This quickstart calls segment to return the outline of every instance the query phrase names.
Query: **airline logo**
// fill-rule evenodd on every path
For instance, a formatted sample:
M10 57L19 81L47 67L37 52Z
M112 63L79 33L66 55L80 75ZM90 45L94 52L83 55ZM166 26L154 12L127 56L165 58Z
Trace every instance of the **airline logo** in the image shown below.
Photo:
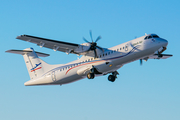
M37 67L41 65L41 63L38 64L34 64L37 65L35 67L31 69L31 72L35 71L42 68L43 67Z

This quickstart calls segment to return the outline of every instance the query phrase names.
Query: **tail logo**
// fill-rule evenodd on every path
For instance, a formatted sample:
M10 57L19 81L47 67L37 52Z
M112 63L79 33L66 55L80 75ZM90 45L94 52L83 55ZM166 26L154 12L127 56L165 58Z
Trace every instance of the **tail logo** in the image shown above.
M35 67L31 69L31 72L35 71L42 68L43 67L37 67L42 64L41 63L37 64L35 64L36 66Z

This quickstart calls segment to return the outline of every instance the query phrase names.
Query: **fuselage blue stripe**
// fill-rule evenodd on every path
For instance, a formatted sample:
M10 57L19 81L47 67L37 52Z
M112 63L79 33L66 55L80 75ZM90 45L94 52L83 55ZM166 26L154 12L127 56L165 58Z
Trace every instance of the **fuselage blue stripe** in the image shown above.
M134 46L132 50L126 54L124 55L112 58L97 60L98 61L93 61L86 63L84 63L80 65L73 67L67 70L66 74L71 70L74 68L89 64L100 62L105 61L117 59L124 57L134 52L134 51L138 49L138 48ZM43 76L49 73L50 72L55 71L60 69L65 68L72 65L76 64L80 64L78 63L72 63L74 64L70 64L63 66L58 67L51 70L42 75Z

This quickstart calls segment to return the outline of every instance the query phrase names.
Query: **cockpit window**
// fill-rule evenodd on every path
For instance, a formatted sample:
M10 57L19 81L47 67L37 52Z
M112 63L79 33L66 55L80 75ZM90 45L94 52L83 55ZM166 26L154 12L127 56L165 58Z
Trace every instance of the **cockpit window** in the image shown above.
M148 36L147 36L143 39L147 39Z
M149 35L145 37L144 40L152 38L159 38L159 36L157 35Z
M159 36L157 35L153 35L153 38L159 38Z
M152 38L152 36L148 36L148 39Z
M144 40L149 39L153 37L150 35L148 36L147 36L143 39L146 39Z

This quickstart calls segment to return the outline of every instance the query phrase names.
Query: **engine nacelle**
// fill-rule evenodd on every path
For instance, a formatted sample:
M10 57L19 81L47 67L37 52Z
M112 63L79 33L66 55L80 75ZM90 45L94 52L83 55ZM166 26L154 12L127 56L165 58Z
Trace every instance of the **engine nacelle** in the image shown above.
M81 53L79 54L86 53L89 51L89 50L91 46L91 44L89 43L84 43L80 45L79 44L78 48L77 48L73 51L76 53Z

